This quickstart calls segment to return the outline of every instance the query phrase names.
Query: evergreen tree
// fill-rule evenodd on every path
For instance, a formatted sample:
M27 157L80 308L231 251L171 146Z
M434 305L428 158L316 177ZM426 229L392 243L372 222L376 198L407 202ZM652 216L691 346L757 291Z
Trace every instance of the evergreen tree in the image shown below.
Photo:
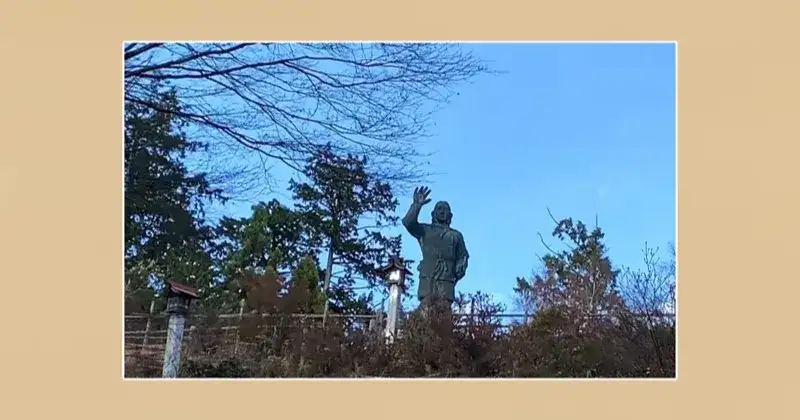
M378 285L382 278L379 268L388 261L389 256L399 254L400 237L389 237L382 234L381 229L397 222L394 214L397 204L390 185L372 177L366 170L367 158L350 155L339 155L329 146L306 165L304 172L306 178L305 182L290 180L290 187L299 212L303 214L306 224L314 236L323 244L325 263L323 289L326 295L325 316L330 305L334 305L337 312L362 312L369 309L370 295L360 295L354 292L356 280L364 280L368 288ZM341 272L335 275L333 271L336 266Z
M526 312L534 313L546 310L555 310L563 314L582 330L597 320L607 320L614 317L624 306L617 289L617 277L620 271L613 268L603 240L604 234L599 227L589 230L584 223L567 218L557 222L552 236L568 244L568 249L559 251L552 250L542 258L543 264L542 270L530 280L519 278L515 291L527 305Z
M308 256L301 259L291 276L288 295L296 309L296 313L322 313L324 308L324 295L320 278L321 271L315 258Z
M252 215L244 218L222 218L217 229L217 255L223 267L223 272L228 278L250 271L263 274L264 270L271 268L277 272L287 272L293 269L303 256L313 252L315 248L300 215L277 200L272 200L267 203L262 202L252 207Z
M203 173L190 173L184 162L188 155L203 149L204 143L189 140L182 131L183 125L175 117L173 112L161 112L133 103L125 103L124 150L125 272L126 294L131 304L136 296L152 295L152 286L158 288L167 279L205 288L213 281L213 264L207 248L214 232L204 221L204 205L213 200L224 200L222 192L212 187ZM147 85L151 92L158 99L159 107L168 110L179 110L179 104L174 92L157 83Z

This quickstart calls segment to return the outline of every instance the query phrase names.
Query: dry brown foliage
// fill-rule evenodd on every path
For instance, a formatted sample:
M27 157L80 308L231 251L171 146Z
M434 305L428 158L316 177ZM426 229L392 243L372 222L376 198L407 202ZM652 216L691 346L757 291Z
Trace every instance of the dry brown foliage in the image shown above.
M392 344L387 344L379 328L371 328L368 318L333 317L323 331L320 318L313 315L298 315L294 310L303 305L302 297L291 293L281 296L269 287L261 287L257 297L252 292L247 298L249 311L241 319L206 313L192 317L185 337L181 377L336 377L340 378L391 377L674 377L674 327L654 326L628 313L609 319L597 319L577 325L567 314L554 310L544 311L527 321L504 325L500 317L503 308L482 293L469 297L472 309L468 317L445 310L414 311L403 320L399 335ZM160 360L155 352L136 352L133 344L126 361L126 377L152 377L160 375ZM465 306L462 295L455 307Z

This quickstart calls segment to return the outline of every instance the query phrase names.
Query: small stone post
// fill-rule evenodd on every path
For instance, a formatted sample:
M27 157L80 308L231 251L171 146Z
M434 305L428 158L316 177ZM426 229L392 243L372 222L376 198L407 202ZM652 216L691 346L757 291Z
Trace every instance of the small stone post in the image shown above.
M386 326L384 331L384 335L388 343L393 342L397 331L397 322L400 312L402 297L405 287L405 278L412 273L405 267L404 259L399 258L395 258L388 266L383 269L389 289L389 294Z
M389 294L389 304L387 314L387 323L385 331L385 336L388 342L392 342L396 334L396 327L398 315L402 297L402 287L397 281L389 285L390 289Z
M168 326L168 331L165 349L162 376L164 378L176 378L180 369L183 332L186 322L186 318L191 300L199 298L197 290L189 286L173 282L167 282L167 307L166 311L169 317Z

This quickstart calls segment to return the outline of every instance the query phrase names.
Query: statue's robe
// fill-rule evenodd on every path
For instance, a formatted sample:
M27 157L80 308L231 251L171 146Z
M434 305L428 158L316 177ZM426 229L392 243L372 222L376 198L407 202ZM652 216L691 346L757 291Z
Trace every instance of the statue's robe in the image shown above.
M445 225L421 223L418 222L413 208L403 220L405 227L419 242L422 252L423 259L418 266L419 274L418 299L423 300L432 296L450 301L455 300L455 285L465 274L469 257L462 234L457 230Z

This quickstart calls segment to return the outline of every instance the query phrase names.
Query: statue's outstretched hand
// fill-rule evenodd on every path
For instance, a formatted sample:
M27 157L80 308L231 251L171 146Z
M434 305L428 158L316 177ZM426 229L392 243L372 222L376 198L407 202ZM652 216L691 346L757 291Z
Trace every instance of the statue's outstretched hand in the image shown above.
M415 188L413 198L414 204L423 205L428 203L432 200L429 198L430 190L428 187L421 187Z

